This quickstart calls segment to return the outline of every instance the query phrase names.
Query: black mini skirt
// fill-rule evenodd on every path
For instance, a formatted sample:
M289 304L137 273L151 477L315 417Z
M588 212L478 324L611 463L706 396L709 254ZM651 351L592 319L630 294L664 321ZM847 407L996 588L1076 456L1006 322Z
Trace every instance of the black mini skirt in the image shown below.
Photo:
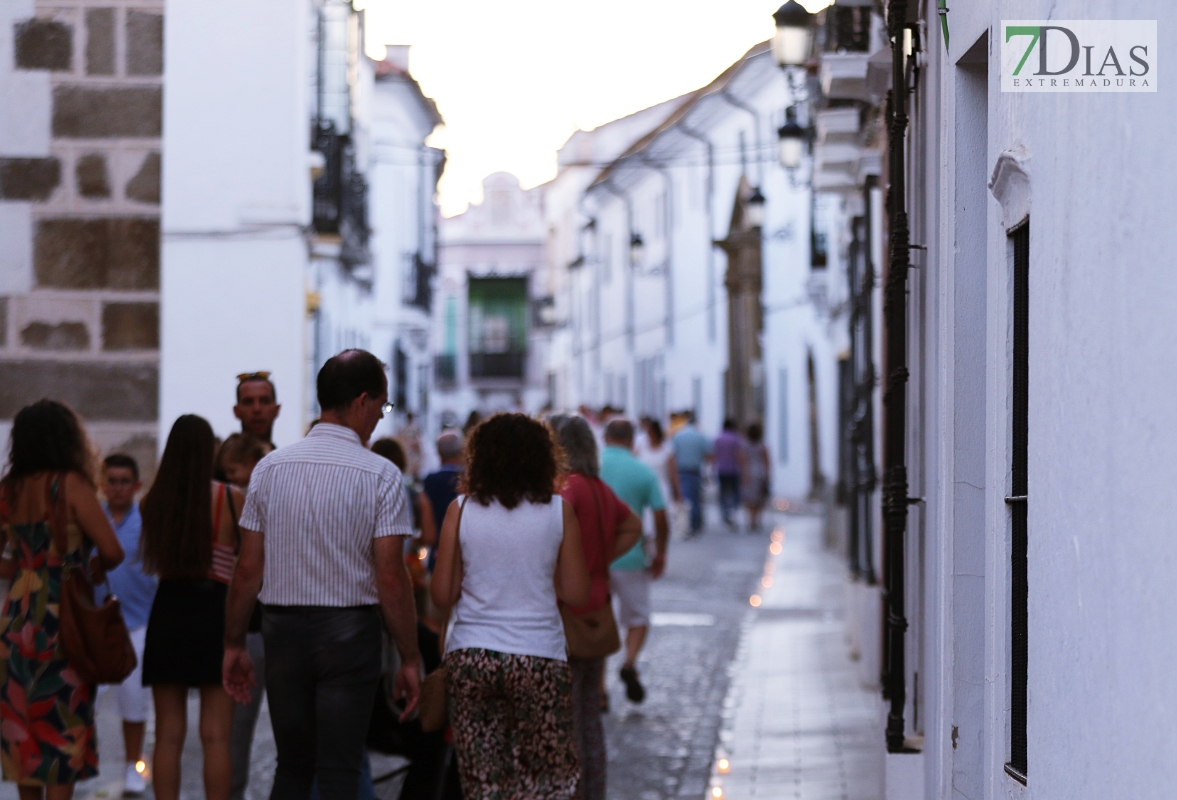
M192 687L221 684L227 585L210 579L164 579L159 583L148 623L142 671L144 685L184 685Z

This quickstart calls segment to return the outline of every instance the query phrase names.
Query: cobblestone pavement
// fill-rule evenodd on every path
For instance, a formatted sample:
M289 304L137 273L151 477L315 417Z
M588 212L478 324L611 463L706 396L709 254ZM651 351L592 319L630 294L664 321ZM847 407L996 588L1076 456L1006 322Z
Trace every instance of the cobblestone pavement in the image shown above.
M679 797L700 800L706 792L729 680L728 668L739 646L741 624L750 609L749 597L762 570L768 539L767 524L760 535L733 534L715 525L698 538L672 541L665 575L652 585L653 625L637 667L648 693L644 703L636 706L627 701L617 673L623 658L619 655L610 660L607 675L612 708L605 721L609 763L608 783L610 800L660 800Z
M677 798L701 799L706 792L719 733L724 700L728 690L730 666L739 645L741 626L749 610L748 598L762 571L768 536L768 525L759 535L735 534L714 526L697 539L672 541L666 574L653 584L654 623L638 666L648 694L643 705L629 704L617 675L621 657L609 661L608 680L612 709L605 719L609 758L609 797L613 800L658 800ZM123 768L122 740L115 695L107 692L98 703L99 777L78 784L75 797L81 800L114 800L121 796ZM247 800L268 800L276 757L268 712L263 704L255 741ZM197 731L199 705L194 693L189 699L189 732L183 758L181 800L201 800L204 796L201 774L202 759ZM0 800L18 800L14 784L0 783ZM152 726L149 722L147 747L150 752ZM150 787L143 800L155 800Z

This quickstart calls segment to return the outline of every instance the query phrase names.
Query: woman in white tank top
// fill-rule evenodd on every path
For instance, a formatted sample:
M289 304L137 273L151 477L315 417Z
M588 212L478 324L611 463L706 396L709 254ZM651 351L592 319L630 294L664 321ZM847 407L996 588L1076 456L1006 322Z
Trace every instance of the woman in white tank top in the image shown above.
M434 604L452 610L445 657L451 723L464 796L469 800L501 796L562 799L576 797L580 770L573 738L570 677L558 600L581 606L589 598L589 583L575 514L556 491L560 476L555 444L547 426L522 414L498 414L475 427L467 443L467 467L462 480L462 495L450 505L442 527L431 591Z

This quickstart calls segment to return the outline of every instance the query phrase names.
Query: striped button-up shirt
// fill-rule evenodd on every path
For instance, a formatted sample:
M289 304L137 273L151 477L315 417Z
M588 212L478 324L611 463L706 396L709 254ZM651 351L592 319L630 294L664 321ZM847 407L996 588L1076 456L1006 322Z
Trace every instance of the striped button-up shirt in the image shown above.
M400 471L390 461L365 449L357 434L349 428L321 422L301 441L270 453L258 463L252 475L240 526L264 534L264 580L259 600L268 605L298 605L344 607L377 604L373 539L385 536L412 536L411 517Z

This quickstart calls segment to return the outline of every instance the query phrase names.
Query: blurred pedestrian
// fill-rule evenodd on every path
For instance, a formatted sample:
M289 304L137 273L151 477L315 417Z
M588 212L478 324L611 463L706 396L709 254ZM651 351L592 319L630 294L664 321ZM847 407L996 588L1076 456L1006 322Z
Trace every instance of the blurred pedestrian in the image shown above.
M230 744L232 771L231 800L243 800L248 783L253 741L264 691L264 681L259 680L257 685L252 689L250 702L234 705ZM271 443L249 433L234 433L229 436L218 450L216 460L217 473L243 492L247 489L253 470L263 457L275 449ZM261 615L259 606L250 622L247 645L256 662L264 666L264 648L261 632Z
M177 800L180 792L181 758L188 728L187 701L190 687L200 689L200 736L203 753L205 796L211 800L228 800L231 788L230 738L234 703L219 681L225 621L226 591L233 572L239 537L237 517L245 499L239 489L213 480L215 437L209 422L194 414L179 417L172 426L153 484L141 502L143 566L146 572L160 577L148 624L143 664L143 684L152 687L155 710L154 790L157 800Z
M431 507L435 522L439 527L451 502L457 497L457 488L460 477L465 468L464 453L464 440L461 432L454 429L446 429L441 432L436 441L436 448L440 461L440 467L426 476L422 482L422 490ZM435 544L430 551L427 564L428 571L432 572L435 559Z
M481 422L468 440L468 467L460 488L466 493L450 504L444 521L431 591L435 604L453 611L445 658L450 718L465 800L520 798L568 799L578 797L579 768L572 719L570 670L566 662L564 629L556 600L582 605L589 598L589 581L574 510L557 494L560 472L556 446L548 427L522 413L502 413Z
M564 456L565 481L561 492L576 514L584 557L590 579L590 592L586 602L567 604L572 615L587 616L604 610L608 617L604 622L616 631L609 591L609 564L634 546L641 537L641 521L601 479L596 439L588 423L582 416L556 415L548 420ZM607 696L602 691L606 652L594 658L570 658L573 717L581 763L581 800L603 800L606 789L606 751L601 712L607 708Z
M405 416L405 422L395 434L395 438L403 449L406 465L401 471L412 482L418 479L422 462L421 431L415 420L415 415L411 412L407 412Z
M151 691L143 685L142 668L147 625L157 586L157 578L144 572L140 553L141 515L135 498L142 486L138 465L134 458L125 454L111 454L104 459L102 473L102 488L105 499L103 508L127 557L123 563L108 573L110 592L118 598L123 616L138 662L135 668L116 689L124 742L125 762L123 793L131 795L142 794L146 788L143 748Z
M215 467L225 476L225 482L235 486L243 491L247 489L253 470L263 457L275 449L270 442L248 433L235 433L228 436L217 450Z
M17 782L20 800L70 800L75 782L99 774L94 725L95 686L81 681L58 646L57 632L62 569L79 567L96 583L123 560L124 552L96 496L89 445L81 425L72 411L56 401L42 400L20 410L14 418L10 436L9 467L0 484L0 529L5 543L13 545L15 557L4 565L12 582L3 604L4 677L0 689L0 738L3 780ZM90 558L91 548L97 546L97 556Z
M638 458L655 472L665 500L673 500L676 504L681 503L682 499L673 449L671 445L666 441L662 425L657 419L646 419L642 426L645 432L645 446L638 447L635 439L634 451ZM675 525L671 525L672 531Z
M306 799L316 781L322 800L355 800L367 733L382 666L382 613L400 657L393 700L406 699L405 717L416 708L421 668L411 585L403 562L403 538L412 536L411 518L399 470L364 446L387 409L388 385L382 362L364 350L346 350L325 362L316 379L321 420L303 440L271 453L256 467L241 520L242 544L227 602L223 685L239 703L248 701L255 667L245 647L246 626L260 592L266 657L266 685L278 759L271 797Z
M419 549L423 548L427 550L436 546L437 530L431 503L423 492L419 492L406 481L404 488L412 515L412 526L417 535L405 543L405 562L412 580L417 613L420 619L428 611L428 575L425 563L419 556ZM403 474L407 464L407 456L400 442L395 438L385 437L373 442L371 450L392 462Z
M656 473L633 455L634 427L628 420L614 419L606 426L605 435L606 446L601 458L600 477L632 511L640 520L648 509L652 512L655 532L652 556L649 551L644 537L610 564L610 588L619 600L619 625L625 629L625 659L619 673L630 702L642 703L646 695L636 667L636 662L647 635L650 621L650 581L661 577L665 569L669 530L664 500Z
M740 502L740 464L743 444L734 419L728 418L723 421L723 429L713 444L713 460L719 487L719 498L722 520L730 529L735 530L736 523L733 515L737 512Z
M702 531L704 521L702 497L703 468L711 453L710 441L696 428L694 412L690 412L683 427L673 436L672 444L679 483L682 495L689 505L689 521L690 535L697 535Z
M743 502L748 513L750 530L754 532L759 529L760 515L770 495L771 479L771 462L768 450L763 441L763 429L760 424L754 423L749 425L746 432L747 442L743 452L741 493Z
M217 476L245 491L248 486L253 470L264 456L273 451L272 426L281 408L276 402L276 389L268 371L238 375L237 400L234 413L242 421L242 432L229 435L218 452L216 467ZM261 630L261 608L259 603L251 617L246 638L248 650L257 668L258 683L251 689L250 702L234 706L230 746L232 765L231 800L244 800L248 783L253 741L265 688L264 676L265 666L264 647Z
M465 422L462 427L462 432L464 436L468 438L476 427L480 424L483 419L483 415L476 409L470 411Z
M268 371L238 374L237 401L233 409L235 417L241 421L242 432L249 433L272 444L272 435L274 423L280 412L281 407L276 401L276 390Z

